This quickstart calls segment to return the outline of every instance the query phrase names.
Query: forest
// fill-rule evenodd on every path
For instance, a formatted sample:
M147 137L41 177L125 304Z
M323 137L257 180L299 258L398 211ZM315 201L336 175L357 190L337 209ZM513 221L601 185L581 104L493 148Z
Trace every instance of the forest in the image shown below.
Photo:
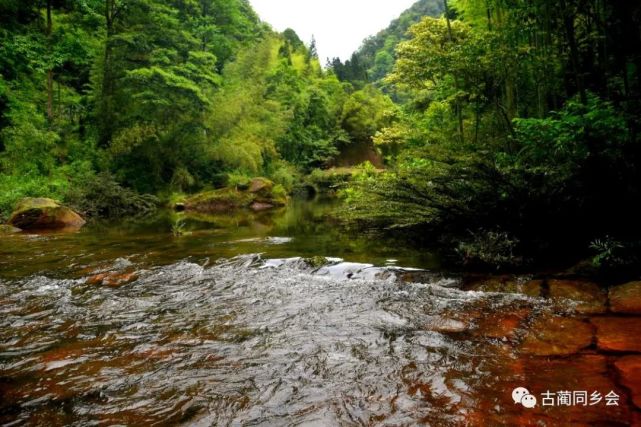
M467 265L517 266L569 253L594 256L595 262L618 267L633 265L641 248L641 235L636 208L641 197L641 6L632 2L607 2L603 0L521 1L489 0L421 0L384 30L366 40L348 61L318 58L314 40L303 41L292 29L279 33L260 20L247 0L0 0L0 217L6 219L17 202L24 197L49 197L65 202L91 218L133 215L185 195L240 184L254 177L269 177L283 194L294 194L299 186L328 175L341 151L353 144L371 144L384 160L382 168L366 163L351 169L348 181L340 184L338 194L346 207L340 219L351 227L376 229L407 236L420 246L442 246Z
M419 0L401 14L401 1L233 0L0 0L0 426L300 426L641 426L641 0ZM374 22L391 22L345 55L350 40Z

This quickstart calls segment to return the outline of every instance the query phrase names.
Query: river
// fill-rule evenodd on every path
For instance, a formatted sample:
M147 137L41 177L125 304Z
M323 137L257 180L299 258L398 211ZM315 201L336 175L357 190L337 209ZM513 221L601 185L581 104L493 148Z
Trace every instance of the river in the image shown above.
M234 425L395 425L631 425L640 420L628 392L612 369L613 355L596 347L591 334L583 345L581 332L591 321L570 301L554 300L528 290L542 284L533 277L510 278L520 291L511 293L480 291L459 275L440 271L437 257L376 235L350 235L327 218L333 203L299 202L275 214L248 214L184 219L168 211L148 220L89 225L76 234L8 235L0 243L0 425ZM541 405L544 391L583 390L617 394L617 405ZM539 400L535 409L513 403L512 390L523 385ZM552 330L539 337L541 324Z

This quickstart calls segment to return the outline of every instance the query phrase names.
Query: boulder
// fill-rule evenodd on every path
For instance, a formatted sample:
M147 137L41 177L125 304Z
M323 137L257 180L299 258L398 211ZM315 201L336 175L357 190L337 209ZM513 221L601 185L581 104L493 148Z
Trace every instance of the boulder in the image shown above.
M267 194L271 192L274 186L273 182L265 178L255 178L250 181L248 192L256 194L262 193L263 194Z
M23 230L45 230L68 229L80 229L86 222L79 214L51 199L43 198L26 198L19 203L12 215L9 221L10 225Z
M313 269L318 269L331 263L331 262L328 258L321 256L317 255L309 258L304 258L303 261L310 267L315 268Z
M586 314L600 314L606 312L606 305L607 299L605 291L601 289L598 285L592 282L571 280L548 280L549 290L549 296L553 299L561 300L566 299L574 301L576 305L575 309L577 313Z
M641 314L641 281L632 282L611 288L609 292L610 310L616 313Z
M631 391L633 403L641 410L641 356L626 356L615 361L614 364L615 369L619 377L621 384Z
M190 212L194 212L206 214L211 213L229 212L240 209L247 209L257 212L285 206L287 202L286 196L282 192L282 187L276 186L270 181L264 178L254 178L246 190L242 190L238 188L226 188L200 193L190 197L181 204L185 211Z
M536 320L529 327L521 348L522 352L537 356L557 356L574 354L587 347L592 344L594 335L593 328L590 324L576 319L570 318L551 316L546 316Z
M596 326L597 345L599 349L606 351L625 352L641 352L641 341L639 334L641 330L641 317L600 317L591 319L592 324Z
M136 281L138 278L138 274L134 272L107 272L105 273L100 273L92 276L86 279L86 283L92 285L104 285L112 287L117 287Z
M253 196L249 193L227 188L223 189L205 192L197 194L189 198L184 203L185 211L193 211L205 213L216 212L225 212L250 206L253 201Z

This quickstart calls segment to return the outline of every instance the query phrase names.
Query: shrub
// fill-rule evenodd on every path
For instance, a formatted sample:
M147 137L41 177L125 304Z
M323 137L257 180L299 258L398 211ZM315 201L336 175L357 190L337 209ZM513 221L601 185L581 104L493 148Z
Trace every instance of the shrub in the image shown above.
M300 179L299 175L295 167L284 163L278 165L270 175L271 179L277 184L281 185L289 192L293 191L294 186Z
M480 230L471 234L471 238L467 241L460 243L457 249L457 253L462 256L464 264L483 267L492 267L498 269L505 267L511 267L520 265L523 261L521 257L515 255L515 251L520 241L505 232Z
M273 187L272 192L274 199L286 199L288 194L288 192L282 185L278 184Z
M241 172L236 171L228 174L227 176L226 185L229 187L234 187L240 190L244 190L250 187L251 177Z
M154 195L141 195L130 189L124 188L108 173L99 173L92 179L76 183L66 195L65 201L71 206L88 217L101 218L116 218L126 216L140 216L152 213L156 210L160 202Z
M178 167L174 172L171 181L170 185L172 190L180 192L187 191L193 187L196 182L195 178L191 175L187 169L183 167Z
M323 170L317 169L313 170L307 178L307 182L310 184L320 192L325 193L331 193L337 191L346 186L346 185L352 178L353 170L345 168L346 169L335 169Z

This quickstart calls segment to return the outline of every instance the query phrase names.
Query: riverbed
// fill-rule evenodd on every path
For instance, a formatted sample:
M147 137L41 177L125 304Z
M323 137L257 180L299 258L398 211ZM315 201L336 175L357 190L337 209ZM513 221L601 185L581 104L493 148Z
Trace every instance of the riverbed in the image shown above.
M532 276L468 277L440 270L437 256L373 234L351 235L330 219L331 203L299 202L277 213L184 217L168 211L148 220L93 224L74 234L10 235L0 241L0 425L322 425L632 425L641 422L629 376L621 375L620 362L637 351L602 348L598 340L599 324L616 315L608 312L607 290L595 288L604 300L588 307L581 298L553 298L556 289L576 289L578 281ZM600 392L601 402L558 403L557 392ZM533 409L513 401L512 391L523 386L538 400ZM555 393L554 404L543 406L544 392Z

